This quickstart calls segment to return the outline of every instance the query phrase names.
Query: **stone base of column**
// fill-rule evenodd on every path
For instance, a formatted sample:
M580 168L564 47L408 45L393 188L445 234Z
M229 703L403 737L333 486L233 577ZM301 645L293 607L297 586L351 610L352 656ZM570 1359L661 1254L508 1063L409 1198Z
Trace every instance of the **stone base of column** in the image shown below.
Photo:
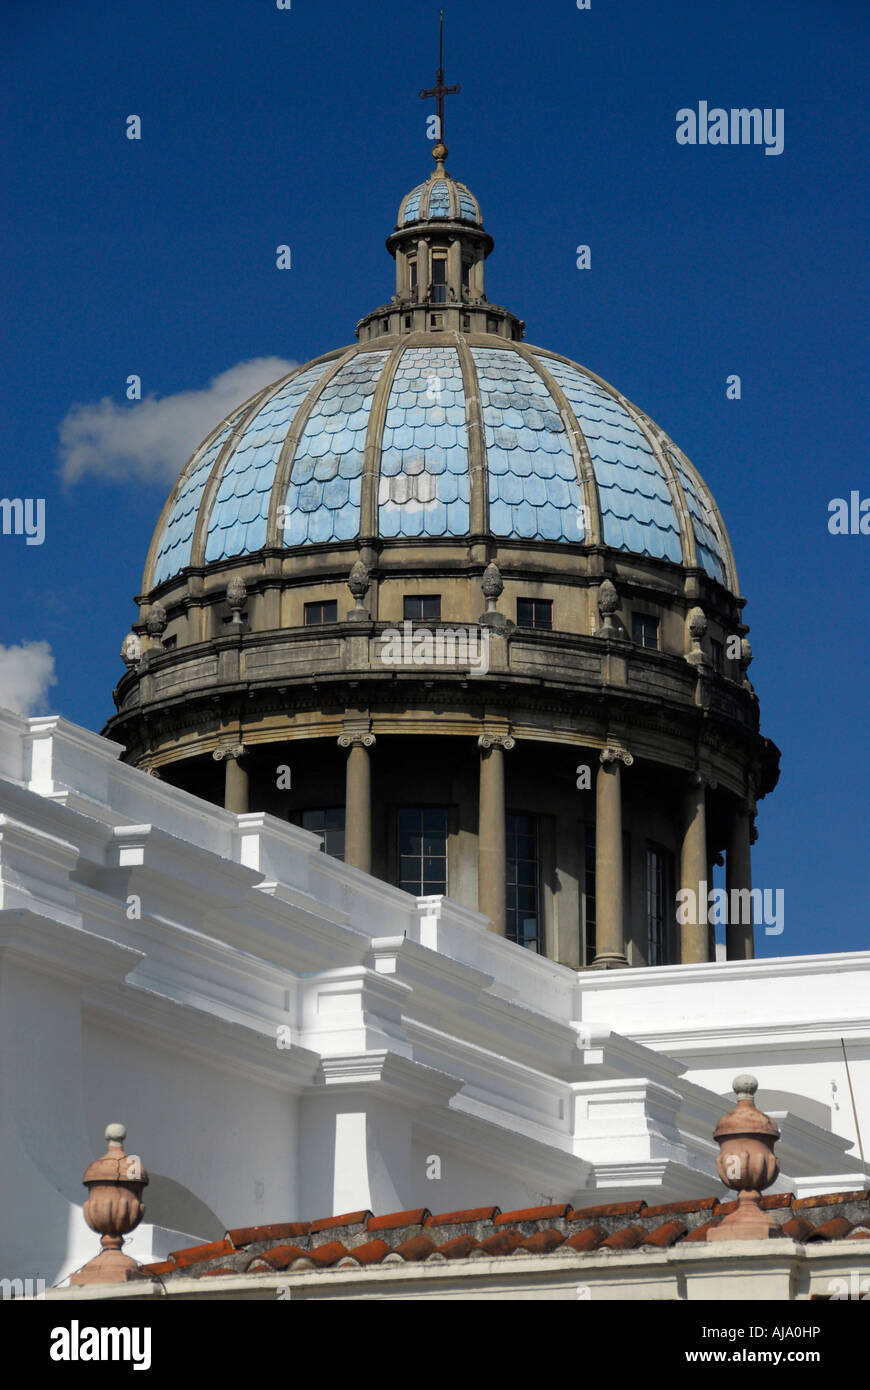
M598 970L617 969L628 968L628 960L623 956L611 954L609 955L596 956L594 960L588 968Z

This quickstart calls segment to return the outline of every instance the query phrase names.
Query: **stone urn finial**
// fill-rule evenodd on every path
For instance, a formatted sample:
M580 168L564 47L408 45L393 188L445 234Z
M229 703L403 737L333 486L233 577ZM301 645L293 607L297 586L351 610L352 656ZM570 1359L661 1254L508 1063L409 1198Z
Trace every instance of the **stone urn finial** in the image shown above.
M489 562L482 576L481 587L485 601L485 610L478 620L482 628L490 628L504 635L513 627L513 623L498 611L498 601L504 589L504 582L498 565L494 559Z
M600 585L598 591L598 608L601 619L600 635L607 637L615 637L619 635L618 629L613 620L613 615L619 604L618 592L610 579L605 578Z
M752 648L748 639L744 636L741 640L741 652L739 663L742 673L742 681L743 687L753 693L754 689L749 679L748 669L753 659L753 655Z
M123 641L120 655L128 670L135 668L141 660L142 654L141 637L131 630L125 637Z
M155 602L150 607L145 623L148 634L156 643L161 644L163 635L167 626L168 619L166 611L161 603Z
M248 596L248 591L243 579L239 576L234 576L229 579L226 589L226 599L231 611L231 624L237 627L243 625L242 615Z
M774 1148L781 1135L775 1123L755 1106L753 1098L758 1088L758 1082L753 1076L742 1074L734 1079L732 1086L737 1099L736 1108L720 1119L713 1138L721 1145L716 1167L724 1184L738 1193L738 1207L707 1233L707 1241L767 1238L779 1230L774 1221L760 1206L760 1193L774 1182L780 1171Z
M370 621L370 613L363 603L371 584L370 571L359 556L351 568L346 582L355 602L355 607L348 615L348 619L354 621Z
M691 640L691 648L686 658L692 665L702 665L706 660L702 645L702 641L707 631L708 621L703 609L696 606L691 609L688 614L688 629Z
M145 1211L141 1193L150 1180L138 1156L125 1153L123 1146L126 1130L123 1124L109 1124L104 1132L109 1145L107 1152L89 1165L82 1180L89 1194L84 1205L84 1215L88 1225L101 1236L102 1252L69 1278L72 1285L111 1283L144 1277L137 1262L122 1253L123 1238L139 1224Z

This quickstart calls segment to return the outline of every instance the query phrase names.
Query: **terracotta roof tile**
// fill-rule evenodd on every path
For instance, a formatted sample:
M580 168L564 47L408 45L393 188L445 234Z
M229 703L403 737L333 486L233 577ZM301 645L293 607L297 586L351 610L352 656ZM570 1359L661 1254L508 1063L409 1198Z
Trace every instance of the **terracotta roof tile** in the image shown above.
M709 1230L720 1223L715 1220L710 1220L700 1225L683 1237L683 1241L697 1241L701 1242L706 1240Z
M428 1216L424 1224L427 1228L458 1224L466 1224L481 1221L493 1221L499 1214L501 1210L498 1206L459 1210L454 1212Z
M308 1258L311 1252L294 1244L281 1244L254 1256L244 1272L255 1272L262 1269L283 1270L288 1268L299 1258Z
M547 1254L564 1243L565 1238L563 1233L551 1228L546 1230L538 1232L522 1241L522 1245L517 1247L518 1250L536 1254Z
M602 1243L602 1248L619 1249L631 1249L646 1242L647 1232L642 1226L632 1224L624 1227L607 1237Z
M310 1231L312 1235L340 1226L364 1225L372 1215L370 1211L366 1210L322 1219L310 1223Z
M362 1265L366 1265L380 1263L386 1254L390 1253L392 1247L385 1241L376 1239L352 1248L350 1253L355 1261Z
M181 1269L194 1264L227 1254L233 1253L235 1247L229 1240L221 1240L202 1245L171 1252L170 1259L174 1261L177 1267Z
M700 1199L694 1199L655 1206L646 1207L643 1211L644 1218L655 1218L662 1215L674 1216L704 1211L712 1211L719 1200L715 1197Z
M514 1229L498 1231L480 1242L480 1248L489 1256L498 1256L511 1254L515 1248L523 1242L524 1237Z
M853 1223L842 1217L835 1217L815 1227L811 1239L818 1240L822 1239L831 1240L839 1240L847 1237L853 1228Z
M598 1248L607 1236L607 1232L605 1228L599 1225L592 1225L576 1232L567 1238L564 1243L566 1247L578 1251L590 1251Z
M782 1234L802 1244L815 1229L812 1223L804 1218L793 1216L781 1226Z
M793 1201L792 1205L795 1210L804 1209L815 1206L827 1206L842 1203L861 1203L870 1200L870 1190L863 1189L846 1193L836 1193L817 1195Z
M502 1213L495 1218L494 1225L499 1226L524 1222L546 1220L562 1217L566 1217L571 1209L571 1203L565 1204L555 1204L533 1208L521 1209Z
M677 1242L688 1231L686 1225L678 1220L673 1219L655 1228L655 1229L647 1234L643 1244L666 1248Z
M403 1242L395 1248L395 1253L399 1255L405 1260L409 1262L424 1260L436 1250L435 1242L427 1235L419 1235Z
M571 1210L566 1218L570 1221L585 1220L593 1220L604 1217L630 1216L639 1214L645 1211L646 1203L641 1200ZM667 1211L671 1208L659 1208L660 1211Z
M142 1267L147 1276L171 1280L184 1274L198 1276L237 1273L259 1274L285 1270L327 1271L339 1267L370 1267L428 1260L439 1261L506 1257L513 1254L542 1256L561 1251L580 1257L597 1250L647 1252L706 1240L709 1231L738 1204L715 1197L648 1206L641 1200L579 1208L566 1204L552 1204L501 1213L499 1206L465 1209L432 1216L426 1207L376 1216L365 1210L309 1222L292 1222L230 1229L225 1238L176 1252L169 1258ZM762 1208L772 1211L782 1233L800 1242L870 1238L870 1194L863 1191L828 1194L796 1201L790 1194L774 1194L762 1200Z
M368 1231L382 1231L401 1228L423 1224L430 1215L429 1209L423 1208L389 1214L379 1217L373 1217L369 1219L367 1226Z
M250 1226L227 1231L225 1238L238 1248L251 1244L272 1240L287 1240L307 1236L311 1228L311 1222L293 1222L259 1226Z
M353 1252L348 1250L341 1242L334 1241L327 1244L300 1252L304 1257L309 1260L317 1267L329 1267Z
M447 1259L466 1258L471 1254L473 1250L479 1249L479 1241L471 1235L463 1235L454 1238L437 1247L439 1253Z

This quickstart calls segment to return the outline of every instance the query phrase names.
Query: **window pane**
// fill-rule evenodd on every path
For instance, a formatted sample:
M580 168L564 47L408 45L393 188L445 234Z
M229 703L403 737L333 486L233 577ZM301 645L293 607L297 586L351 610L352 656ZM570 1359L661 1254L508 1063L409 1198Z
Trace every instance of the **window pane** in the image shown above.
M398 875L400 887L416 895L442 894L447 892L447 811L443 808L401 808L397 814L398 852Z
M343 807L306 810L302 814L302 827L323 836L322 850L331 857L343 860L345 849L345 811Z

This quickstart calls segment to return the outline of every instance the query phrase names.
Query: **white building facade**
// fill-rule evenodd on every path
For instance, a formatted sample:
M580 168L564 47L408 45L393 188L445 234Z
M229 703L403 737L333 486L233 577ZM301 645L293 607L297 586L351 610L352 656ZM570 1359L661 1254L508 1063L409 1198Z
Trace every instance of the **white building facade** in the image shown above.
M209 804L119 761L119 746L57 717L25 718L0 710L0 1159L3 1211L0 1277L62 1281L96 1252L96 1238L83 1222L81 1178L110 1120L127 1123L129 1153L140 1153L151 1177L144 1220L125 1247L139 1261L156 1260L184 1244L218 1238L229 1227L360 1211L448 1210L497 1203L505 1210L549 1202L673 1201L720 1193L713 1129L730 1102L730 1078L749 1069L760 1079L758 1102L780 1125L778 1190L803 1196L868 1187L855 1127L870 1112L870 952L607 971L571 970L488 931L484 917L445 898L415 898L320 852L320 837L261 813L237 814Z

